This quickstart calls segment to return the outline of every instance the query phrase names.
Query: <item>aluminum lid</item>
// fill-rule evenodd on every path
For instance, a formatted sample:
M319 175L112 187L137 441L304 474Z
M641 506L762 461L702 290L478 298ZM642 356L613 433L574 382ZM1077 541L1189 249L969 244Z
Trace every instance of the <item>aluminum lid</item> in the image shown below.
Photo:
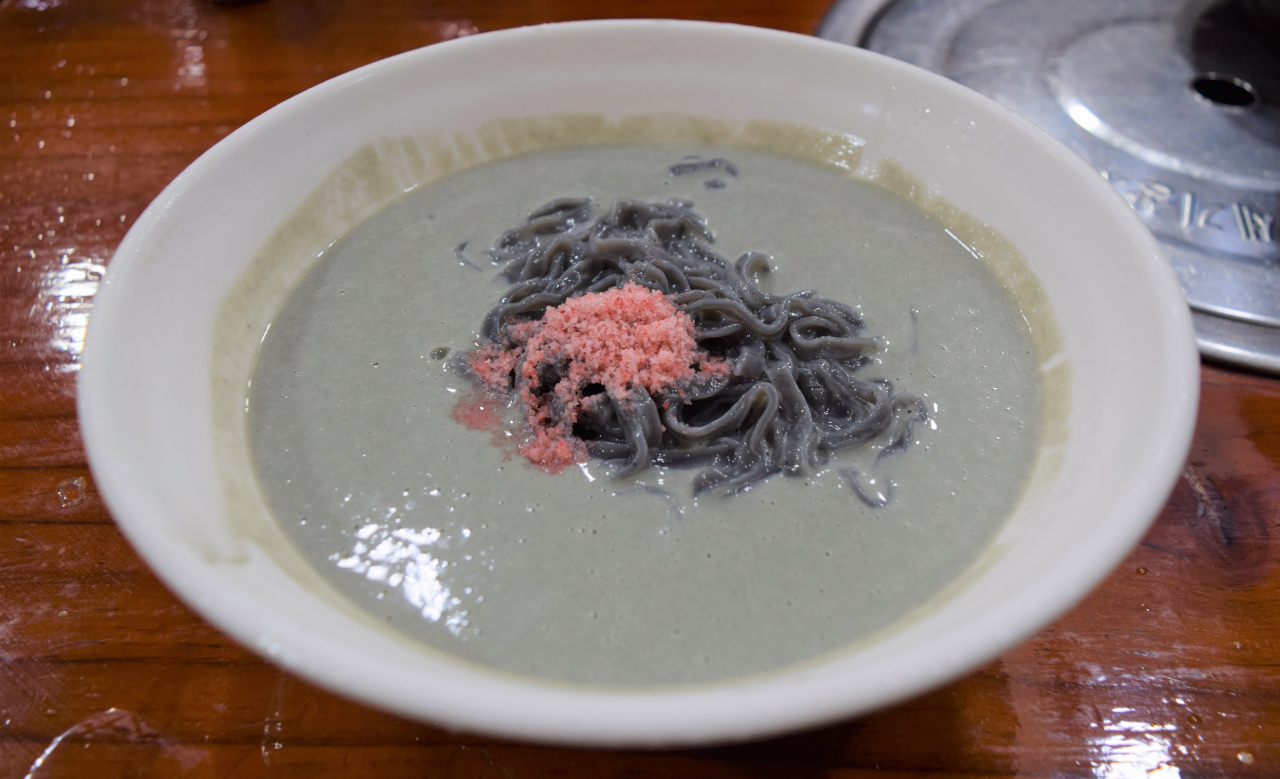
M820 37L867 48L942 74L990 97L1038 124L1087 160L1122 193L1161 242L1194 309L1199 345L1204 356L1280 374L1280 185L1280 46L1280 4L1261 0L925 0L843 0L832 7L817 33Z

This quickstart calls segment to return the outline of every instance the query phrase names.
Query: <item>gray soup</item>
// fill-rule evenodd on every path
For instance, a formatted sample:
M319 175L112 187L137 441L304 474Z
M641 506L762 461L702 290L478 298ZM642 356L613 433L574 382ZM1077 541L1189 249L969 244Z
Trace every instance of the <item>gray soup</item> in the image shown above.
M654 144L580 147L534 152L470 168L418 189L377 213L326 251L271 323L252 383L249 419L253 452L264 495L288 535L332 585L388 625L451 655L513 673L577 683L630 686L705 682L778 669L845 648L903 618L956 578L987 546L1020 497L1037 449L1038 363L1022 316L981 262L939 224L887 191L830 168L759 151ZM875 445L843 453L806 477L775 476L736 496L692 498L692 470L652 469L615 481L597 461L552 476L514 455L515 428L469 430L450 415L471 390L442 357L472 348L483 318L507 287L483 251L545 201L568 196L591 196L602 209L618 197L692 200L715 234L718 251L731 258L751 249L775 258L761 286L779 294L804 289L862 308L868 333L886 337L890 346L858 378L884 378L924 399L930 416L906 451L878 459ZM837 470L855 465L894 497L884 509L863 504ZM714 170L675 176L668 169L689 154L730 159L738 176Z

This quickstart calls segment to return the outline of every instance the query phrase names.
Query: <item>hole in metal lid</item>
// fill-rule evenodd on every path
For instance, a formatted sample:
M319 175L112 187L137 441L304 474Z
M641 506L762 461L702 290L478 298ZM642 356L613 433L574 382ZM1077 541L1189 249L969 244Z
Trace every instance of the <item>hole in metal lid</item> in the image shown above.
M1215 73L1205 73L1195 78L1191 84L1192 89L1201 97L1215 106L1230 108L1251 108L1259 102L1259 96L1251 84L1240 79Z

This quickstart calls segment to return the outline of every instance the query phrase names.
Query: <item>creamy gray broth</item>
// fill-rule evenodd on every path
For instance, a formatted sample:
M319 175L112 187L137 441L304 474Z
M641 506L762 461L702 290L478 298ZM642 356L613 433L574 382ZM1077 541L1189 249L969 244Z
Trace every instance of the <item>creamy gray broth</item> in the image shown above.
M299 549L339 591L398 630L461 658L520 674L590 684L643 685L702 682L778 669L851 645L901 618L950 583L987 545L1021 494L1037 448L1038 364L1022 316L980 261L937 223L891 193L830 168L759 151L656 145L570 147L507 158L458 172L410 193L364 222L325 252L270 325L250 390L250 432L259 479L273 512ZM760 284L774 293L806 289L863 308L869 333L887 337L890 347L858 376L885 378L925 399L931 416L907 451L875 461L875 447L840 455L808 478L773 477L737 497L691 499L691 471L652 469L625 481L612 481L598 461L551 476L515 456L503 433L466 429L449 414L470 388L438 355L472 347L483 317L506 288L482 251L548 199L589 194L602 209L618 197L691 199L715 232L718 251L732 258L747 249L771 254L775 268ZM881 510L862 505L834 468L852 463L894 489L894 500ZM668 167L690 154L732 159L740 174L670 175Z

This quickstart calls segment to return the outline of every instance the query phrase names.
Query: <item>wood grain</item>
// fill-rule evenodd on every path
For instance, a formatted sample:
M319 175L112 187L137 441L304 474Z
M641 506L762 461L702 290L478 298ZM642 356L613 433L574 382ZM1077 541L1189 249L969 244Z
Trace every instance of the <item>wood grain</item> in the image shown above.
M1168 504L1144 540L1101 587L1050 628L980 670L947 687L878 714L786 738L706 750L640 753L551 749L450 733L347 703L265 664L193 615L156 580L114 527L87 471L74 410L74 385L84 326L101 274L128 227L152 198L199 153L259 112L329 77L397 52L478 31L603 15L701 18L812 32L827 0L648 1L608 7L576 0L338 2L334 0L278 0L238 7L193 0L0 0L0 777L495 777L718 777L1011 776L1171 777L1280 775L1280 584L1276 569L1280 466L1280 382L1210 367L1203 369L1201 413L1192 455Z

